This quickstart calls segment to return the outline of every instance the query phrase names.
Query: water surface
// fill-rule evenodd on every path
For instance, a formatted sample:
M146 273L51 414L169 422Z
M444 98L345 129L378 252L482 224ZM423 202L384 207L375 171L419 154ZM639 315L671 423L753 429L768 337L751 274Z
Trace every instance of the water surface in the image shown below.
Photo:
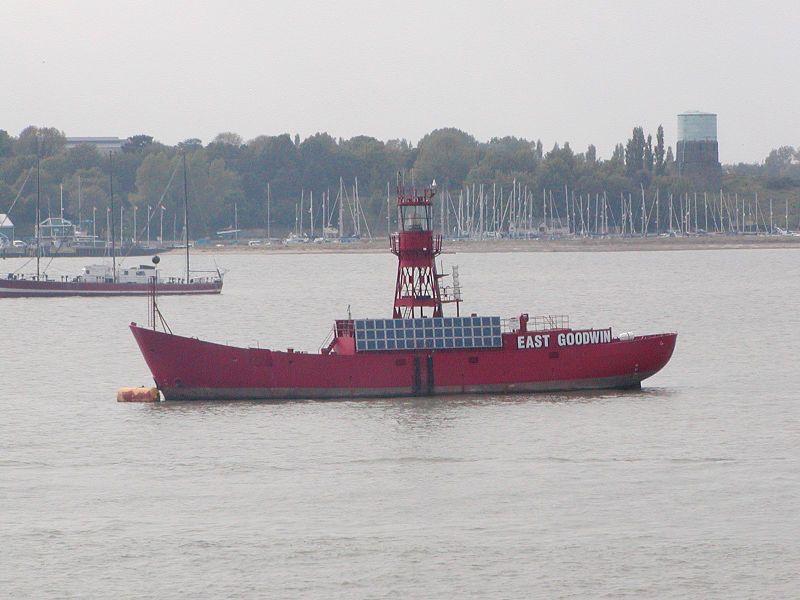
M459 264L467 312L486 314L569 314L574 327L607 327L637 333L679 331L678 345L671 363L636 392L483 396L343 402L118 404L114 400L117 387L150 384L150 377L126 324L148 320L145 298L1 300L3 393L0 397L0 591L13 598L353 597L358 598L550 598L621 597L788 598L800 595L800 516L798 373L800 270L795 249L706 252L445 254L444 265ZM316 351L338 317L390 316L396 261L391 255L305 254L226 255L197 257L197 266L230 268L221 297L161 298L161 309L175 332L235 344ZM87 259L58 259L52 274L77 272ZM164 255L163 271L180 271L182 256ZM0 260L0 274L14 270L22 260Z

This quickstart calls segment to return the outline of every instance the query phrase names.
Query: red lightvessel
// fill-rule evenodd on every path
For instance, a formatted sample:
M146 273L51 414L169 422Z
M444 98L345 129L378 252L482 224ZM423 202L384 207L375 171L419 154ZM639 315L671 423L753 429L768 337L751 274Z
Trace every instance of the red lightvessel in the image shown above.
M666 333L640 336L612 335L611 329L571 329L565 316L532 317L525 314L504 321L498 316L459 315L460 291L456 281L449 287L442 286L434 258L441 252L442 238L432 230L432 202L435 189L407 190L399 188L397 201L401 231L390 236L391 251L399 258L392 319L336 319L331 342L318 353L311 353L228 346L176 335L156 328L157 321L165 325L153 298L151 304L151 327L129 326L160 390L167 400L290 399L325 399L471 393L537 392L640 387L641 381L661 370L673 354L677 333ZM444 316L443 304L455 303L456 316Z

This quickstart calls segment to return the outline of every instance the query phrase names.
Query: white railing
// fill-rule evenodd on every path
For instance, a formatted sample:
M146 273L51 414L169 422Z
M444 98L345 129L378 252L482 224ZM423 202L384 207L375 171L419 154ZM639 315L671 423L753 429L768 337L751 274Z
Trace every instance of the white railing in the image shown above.
M528 317L527 328L528 331L543 331L563 329L569 329L569 315L542 315ZM518 331L520 326L519 317L513 317L502 321L504 332L511 332Z

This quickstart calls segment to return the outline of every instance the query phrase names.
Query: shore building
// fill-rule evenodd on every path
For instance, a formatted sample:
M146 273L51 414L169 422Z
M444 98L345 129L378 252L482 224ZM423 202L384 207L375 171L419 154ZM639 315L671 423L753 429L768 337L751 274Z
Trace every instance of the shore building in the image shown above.
M65 147L68 149L76 147L80 145L88 145L94 147L99 153L104 155L110 152L119 152L126 140L116 137L67 137Z
M719 160L719 149L717 135L717 114L695 111L688 111L678 115L678 139L676 147L676 159L678 175L691 180L698 190L719 190L721 182L721 166Z

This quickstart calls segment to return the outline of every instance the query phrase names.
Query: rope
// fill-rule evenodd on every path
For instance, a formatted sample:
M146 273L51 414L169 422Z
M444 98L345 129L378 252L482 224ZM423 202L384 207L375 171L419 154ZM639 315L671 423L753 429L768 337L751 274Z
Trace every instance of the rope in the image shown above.
M0 222L0 226L4 224L8 217L11 213L15 205L21 196L23 190L31 174L32 174L33 166L32 166L29 171L18 192L8 211Z
M137 239L140 239L142 234L146 231L147 227L152 221L154 217L162 207L165 197L180 166L180 161L178 160L162 194L156 206L145 223L137 233ZM130 258L129 255L133 247L130 247L125 255L120 259L120 265L121 267L125 259Z

